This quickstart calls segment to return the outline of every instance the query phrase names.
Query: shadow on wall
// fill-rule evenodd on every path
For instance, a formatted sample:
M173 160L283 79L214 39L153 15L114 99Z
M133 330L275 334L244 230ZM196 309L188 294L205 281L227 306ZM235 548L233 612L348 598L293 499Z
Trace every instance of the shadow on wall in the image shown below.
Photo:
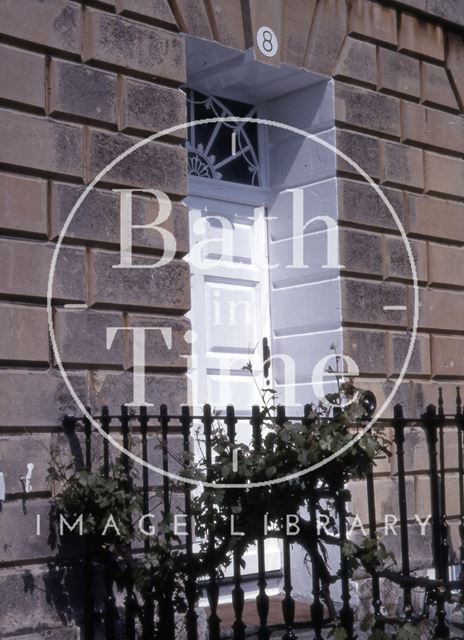
M59 620L68 630L59 630L57 639L77 638L86 635L86 631L92 626L98 638L102 622L103 600L97 595L105 593L101 577L91 561L86 557L84 541L76 532L61 536L56 505L52 505L49 514L48 544L55 553L54 560L47 563L48 571L42 577L34 576L29 570L23 574L24 592L34 598L36 590L43 590L46 604L53 609ZM64 433L68 442L70 459L78 470L86 468L82 442L76 432L65 428Z

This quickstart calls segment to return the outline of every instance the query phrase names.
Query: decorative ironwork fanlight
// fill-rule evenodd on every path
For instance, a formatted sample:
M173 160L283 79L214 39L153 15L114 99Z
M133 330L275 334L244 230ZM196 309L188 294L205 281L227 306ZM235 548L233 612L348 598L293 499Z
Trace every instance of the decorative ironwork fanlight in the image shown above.
M258 143L258 131L256 122L225 122L209 123L193 126L188 129L188 139L186 146L188 153L188 167L189 175L219 180L223 180L255 186L261 186ZM187 96L190 121L233 116L244 118L255 118L257 114L257 107L233 100L207 96L197 91L188 89Z

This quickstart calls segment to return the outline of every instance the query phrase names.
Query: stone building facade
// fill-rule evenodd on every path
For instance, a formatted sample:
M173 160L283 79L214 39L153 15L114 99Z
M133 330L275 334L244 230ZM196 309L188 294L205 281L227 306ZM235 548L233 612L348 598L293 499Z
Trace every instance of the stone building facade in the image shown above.
M77 638L75 629L61 628L74 615L49 597L51 551L46 535L35 536L36 513L48 514L47 455L64 413L78 413L58 370L49 341L46 304L48 276L54 245L69 212L90 181L119 154L148 135L187 120L185 93L187 65L185 34L217 42L239 52L251 50L261 63L306 69L334 81L336 146L360 165L384 191L404 225L415 256L419 283L420 316L416 347L398 395L410 416L419 415L443 386L446 403L453 408L455 388L464 373L463 321L464 239L464 0L127 0L0 0L0 269L1 275L0 470L5 476L6 494L0 513L0 636L20 638ZM110 351L103 348L107 326L126 327L154 324L172 328L173 348L168 350L159 333L151 334L147 348L147 394L155 405L165 401L173 411L187 399L184 332L189 329L190 285L188 264L182 260L189 248L188 214L183 201L188 194L185 134L180 130L150 144L106 174L69 228L59 257L53 289L53 317L61 359L82 402L96 411L103 403L117 408L132 388L130 332L119 332ZM341 303L344 352L355 359L361 370L361 381L383 399L399 373L411 325L412 280L400 234L372 191L348 164L338 160L337 177L341 251ZM168 193L174 208L167 227L178 241L175 258L164 271L135 271L116 278L110 268L120 260L116 188L154 188ZM144 259L160 257L160 235L140 230L134 237L134 254ZM255 34L263 23L272 28L281 46L271 59L258 51ZM427 512L425 476L411 478L409 498L415 509ZM139 225L153 220L152 201L142 194L133 201ZM381 468L385 490L379 490L380 509L389 510L393 469L386 463ZM35 465L31 493L25 498L20 479L30 461ZM410 449L411 470L421 471L421 440ZM384 314L384 302L407 305L407 310ZM73 304L87 304L87 311L69 308ZM77 339L84 329L87 340Z

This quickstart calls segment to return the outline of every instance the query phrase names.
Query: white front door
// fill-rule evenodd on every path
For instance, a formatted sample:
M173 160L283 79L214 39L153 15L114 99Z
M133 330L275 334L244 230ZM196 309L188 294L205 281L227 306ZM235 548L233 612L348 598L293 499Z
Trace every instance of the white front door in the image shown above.
M267 235L264 200L265 192L258 188L239 185L219 185L213 181L191 177L189 183L190 251L191 289L192 295L190 315L194 339L191 373L191 403L197 409L207 402L215 409L224 411L228 404L234 405L237 413L249 413L253 404L262 404L258 389L265 386L263 371L263 339L270 339L270 317L267 260ZM242 367L252 362L253 375Z

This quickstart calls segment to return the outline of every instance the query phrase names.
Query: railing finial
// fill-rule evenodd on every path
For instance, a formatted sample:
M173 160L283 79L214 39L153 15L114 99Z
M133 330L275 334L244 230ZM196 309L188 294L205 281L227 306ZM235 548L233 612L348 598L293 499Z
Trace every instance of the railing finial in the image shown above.
M62 425L64 429L69 430L74 430L76 426L77 420L77 418L72 414L65 414L62 418Z
M441 417L442 416L444 415L444 411L443 404L444 406L443 395L443 388L439 386L438 393L438 413Z

